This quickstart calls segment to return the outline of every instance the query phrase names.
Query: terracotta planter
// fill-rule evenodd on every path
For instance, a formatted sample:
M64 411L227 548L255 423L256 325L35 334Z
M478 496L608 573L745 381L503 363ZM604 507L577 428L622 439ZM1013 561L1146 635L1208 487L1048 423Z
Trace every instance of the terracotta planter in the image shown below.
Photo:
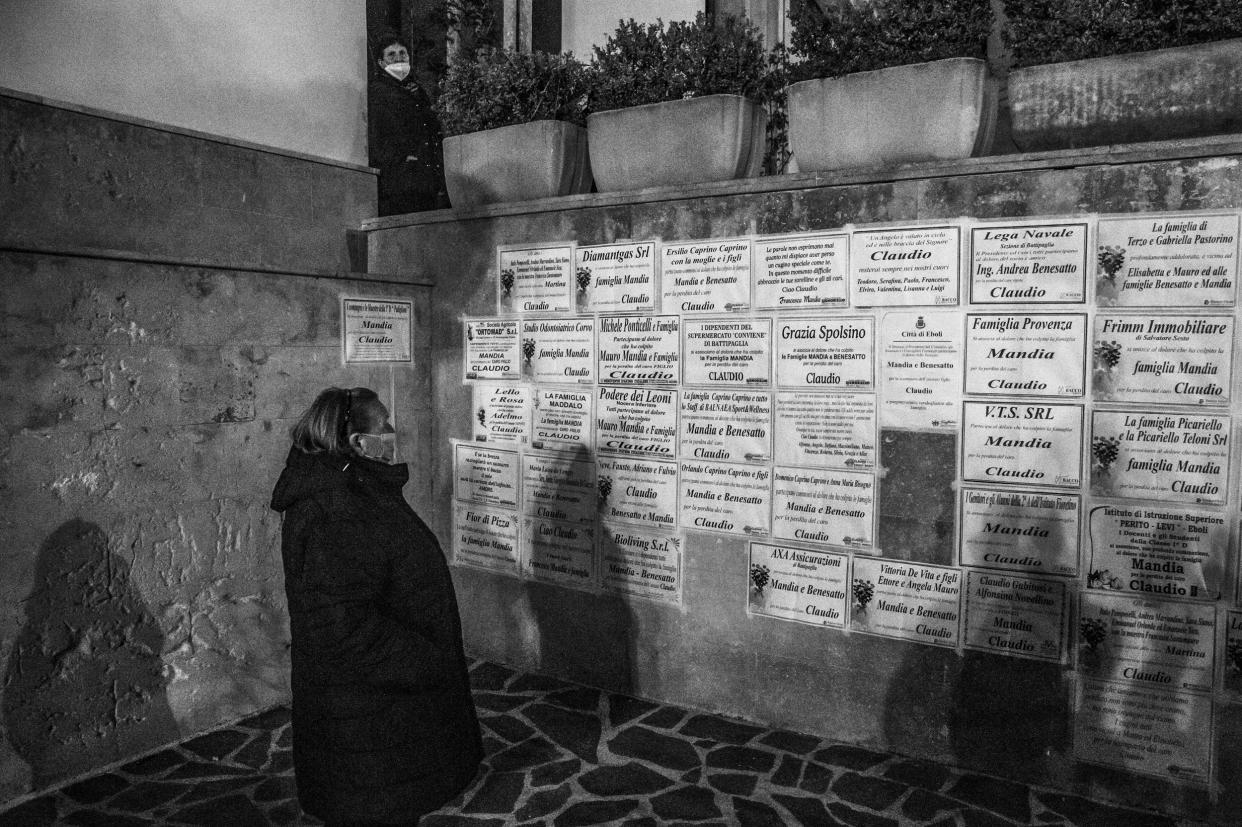
M813 79L788 86L789 143L800 172L932 160L950 160L984 154L991 144L996 121L996 98L994 85L988 78L986 62L975 58L954 58L851 74L839 78Z
M674 186L753 177L761 170L765 144L766 115L761 105L741 96L721 94L600 112L590 115L587 122L593 173L598 191L632 190L658 186Z
M446 186L453 208L467 208L494 203L526 200L589 192L592 185L586 129L563 121L543 120L444 138L443 144Z
M1218 42L1022 68L1010 72L1009 93L1015 144L1026 151L1181 138L1242 131L1242 38Z

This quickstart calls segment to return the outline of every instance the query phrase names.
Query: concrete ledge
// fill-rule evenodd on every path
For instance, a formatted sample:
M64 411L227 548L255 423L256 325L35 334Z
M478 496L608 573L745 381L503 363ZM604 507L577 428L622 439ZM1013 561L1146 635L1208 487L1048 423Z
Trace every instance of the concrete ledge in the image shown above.
M679 187L656 187L628 192L584 194L484 206L472 209L440 210L367 219L360 226L367 231L485 218L674 201L694 198L726 196L901 181L1094 166L1105 166L1242 154L1242 133L1197 138L991 156L948 161L931 161L890 166L789 174Z
M10 244L0 242L0 254L13 254L92 259L218 271L293 276L308 278L395 284L404 286L433 287L433 283L425 279L404 277L396 273L382 273L320 269L289 269L256 265L223 264L217 261L178 257L151 255L129 251L55 245L39 246Z

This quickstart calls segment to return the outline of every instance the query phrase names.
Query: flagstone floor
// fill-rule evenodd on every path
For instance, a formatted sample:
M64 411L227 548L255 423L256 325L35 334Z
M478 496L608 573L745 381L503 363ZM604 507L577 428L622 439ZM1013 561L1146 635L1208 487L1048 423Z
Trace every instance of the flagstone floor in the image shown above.
M1174 827L1171 819L1113 807L1008 781L784 731L768 730L732 719L624 697L475 660L471 673L488 755L485 769L458 799L422 821L423 827L566 827L601 824L631 827L733 825L843 825L867 827L1002 827L1006 825L1076 825L1080 827ZM64 825L122 827L145 825L320 825L319 821L300 812L295 796L288 708L279 708L203 735L62 788L0 814L0 826Z

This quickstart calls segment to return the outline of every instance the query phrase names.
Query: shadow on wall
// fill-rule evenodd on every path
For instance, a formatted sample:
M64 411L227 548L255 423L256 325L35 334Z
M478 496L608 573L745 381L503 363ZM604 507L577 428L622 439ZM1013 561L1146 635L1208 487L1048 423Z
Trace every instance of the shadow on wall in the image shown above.
M634 622L628 598L622 594L608 591L590 593L562 586L528 580L523 584L538 634L539 656L538 671L622 694L633 694ZM606 533L595 546L594 566L603 567L606 560L617 557L617 547L607 538ZM572 503L584 493L567 485L552 488L553 503ZM571 458L577 463L591 460L590 451L580 447ZM549 561L573 566L576 561L552 559L550 552ZM605 531L600 524L594 531Z
M631 609L625 596L611 593L590 594L550 584L527 581L526 586L528 600L538 632L540 654L537 671L621 694L633 694L632 662L634 633Z
M1055 775L1069 748L1067 719L1070 702L1067 683L1060 664L985 653L967 651L963 658L961 671L953 691L950 731L953 749L959 764L994 773L1046 783Z
M161 655L163 636L159 625L129 580L129 565L109 551L107 535L94 523L74 519L60 526L41 546L30 595L24 600L26 620L9 658L3 685L3 719L11 747L31 766L33 790L101 765L178 739L179 732L167 700Z
M951 750L955 765L1045 784L1068 748L1068 691L1061 664L975 651L958 656L953 649L911 643L887 691L884 708L887 745L893 750L915 754ZM938 566L954 566L956 558L955 529L957 520L955 471L958 448L956 433L884 429L881 434L880 463L883 469L879 495L880 523L878 544L886 558ZM958 583L965 594L964 573Z
M1067 724L1069 695L1060 664L968 651L960 658L950 649L912 645L890 682L884 701L886 746L895 751L913 754L949 750L948 763L976 771L1043 784L1065 781L1057 776L1069 747Z

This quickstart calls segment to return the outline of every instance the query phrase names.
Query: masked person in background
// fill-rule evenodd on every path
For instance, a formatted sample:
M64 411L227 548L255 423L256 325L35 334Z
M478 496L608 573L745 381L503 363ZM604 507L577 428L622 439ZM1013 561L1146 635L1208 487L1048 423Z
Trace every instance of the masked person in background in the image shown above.
M293 761L301 808L332 825L416 824L420 816L454 798L473 779L482 757L480 732L471 698L457 603L446 560L433 533L407 503L401 491L409 476L408 465L396 462L394 434L388 411L373 390L329 388L320 393L292 430L292 446L270 506L282 514L282 554L291 628Z
M406 213L446 206L440 129L428 96L412 76L408 46L394 33L388 33L377 40L373 49L375 69L368 87L368 118L369 164L378 169L379 215Z

